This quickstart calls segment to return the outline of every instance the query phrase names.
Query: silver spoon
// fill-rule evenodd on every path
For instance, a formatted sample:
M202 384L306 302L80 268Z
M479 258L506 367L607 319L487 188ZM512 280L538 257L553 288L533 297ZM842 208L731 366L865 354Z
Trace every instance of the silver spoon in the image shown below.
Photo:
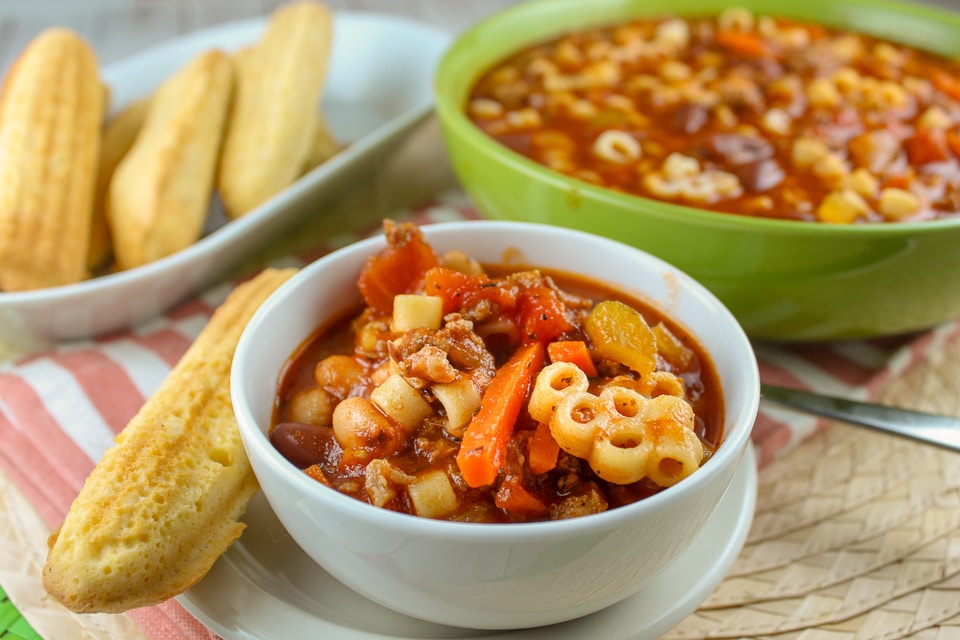
M903 437L955 451L960 452L960 419L946 416L885 406L873 403L862 402L766 384L761 384L761 399L789 408Z

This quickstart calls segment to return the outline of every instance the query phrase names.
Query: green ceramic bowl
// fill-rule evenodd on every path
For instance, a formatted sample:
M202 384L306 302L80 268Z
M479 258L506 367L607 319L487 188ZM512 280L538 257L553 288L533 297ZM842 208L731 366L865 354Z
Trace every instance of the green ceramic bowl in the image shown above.
M760 219L705 211L618 193L564 176L503 147L475 127L463 113L467 97L478 75L517 50L580 28L614 23L645 15L714 15L732 3L716 0L531 0L500 12L463 33L443 57L436 76L437 109L455 173L482 213L491 218L543 222L584 230L621 240L661 257L702 282L726 304L753 338L798 341L876 337L920 330L960 316L960 219L937 221L844 226ZM792 17L865 33L960 58L960 15L924 6L872 0L738 0L733 3L763 14Z

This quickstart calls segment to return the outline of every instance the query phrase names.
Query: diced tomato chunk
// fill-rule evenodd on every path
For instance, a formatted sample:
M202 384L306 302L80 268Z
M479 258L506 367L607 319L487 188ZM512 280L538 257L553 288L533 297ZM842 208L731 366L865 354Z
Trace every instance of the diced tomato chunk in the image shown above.
M946 140L943 131L930 129L918 129L915 135L907 140L905 144L908 157L911 163L916 166L947 161L949 157Z
M539 286L525 290L521 297L519 324L527 340L548 343L574 327L566 314L567 309L554 290L546 286Z
M410 223L397 224L389 220L384 220L384 230L388 244L379 254L370 257L363 266L358 281L358 288L367 306L386 314L392 311L393 300L396 295L410 292L421 282L426 271L439 264L439 260L430 245L425 242L419 228Z
M498 305L500 311L510 311L516 306L519 292L517 287L508 283L494 281L485 275L470 275L443 267L435 267L424 275L423 286L424 293L440 297L444 300L443 313L445 314L461 309L473 307L482 300L488 300Z

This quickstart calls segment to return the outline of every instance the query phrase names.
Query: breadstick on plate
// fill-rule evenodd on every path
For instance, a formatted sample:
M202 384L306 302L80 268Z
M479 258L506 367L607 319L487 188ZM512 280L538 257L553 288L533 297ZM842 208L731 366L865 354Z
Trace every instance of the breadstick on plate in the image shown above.
M149 103L148 99L143 98L128 105L111 118L104 126L98 167L88 264L89 270L94 271L105 264L112 255L111 240L106 215L106 200L109 184L116 167L132 146L143 124Z
M218 156L233 83L233 65L229 56L221 51L210 50L196 57L167 80L157 91L150 101L141 130L131 148L113 172L108 190L107 214L118 269L126 269L143 265L181 250L199 239L209 208Z
M243 329L256 309L296 269L267 270L240 286L222 304L170 374L120 434L87 479L58 531L51 536L42 582L49 593L75 612L120 612L161 602L186 590L204 576L217 558L241 535L244 525L238 521L258 486L245 453L231 405L229 379L232 357Z
M340 151L342 147L333 134L327 122L325 115L319 110L315 116L314 128L312 142L306 163L303 172L305 173L322 164Z
M0 97L0 290L22 291L76 283L88 277L87 262L95 184L105 97L94 52L84 40L70 30L58 28L44 31L28 44L9 72Z
M262 38L251 50L242 52L237 63L237 86L221 154L217 187L229 217L238 218L287 187L301 175L310 154L314 122L327 72L332 40L332 15L328 8L319 3L306 1L282 5L271 15Z

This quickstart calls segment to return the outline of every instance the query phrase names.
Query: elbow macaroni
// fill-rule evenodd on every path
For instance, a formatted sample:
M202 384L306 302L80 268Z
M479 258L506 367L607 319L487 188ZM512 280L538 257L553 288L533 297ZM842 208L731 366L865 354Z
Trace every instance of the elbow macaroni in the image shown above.
M663 487L673 485L699 468L703 455L703 446L693 430L694 414L691 405L675 395L662 395L650 399L627 387L609 386L596 395L587 391L587 377L576 366L565 363L554 363L544 368L537 378L528 408L534 418L549 424L551 433L561 448L569 454L586 460L594 471L603 479L616 484L629 484L647 477Z

